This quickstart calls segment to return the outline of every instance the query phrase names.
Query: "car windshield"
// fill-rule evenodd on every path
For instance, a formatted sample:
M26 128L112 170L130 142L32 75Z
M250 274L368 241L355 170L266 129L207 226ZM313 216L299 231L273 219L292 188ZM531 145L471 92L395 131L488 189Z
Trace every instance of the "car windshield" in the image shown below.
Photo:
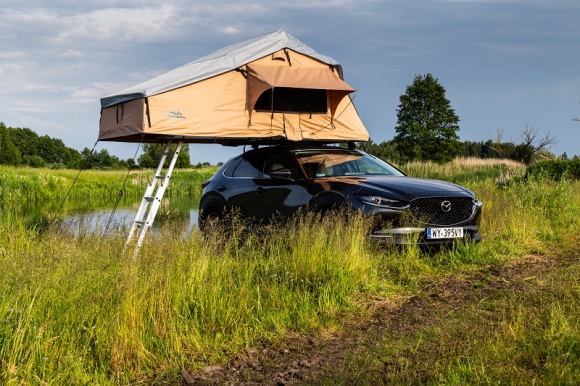
M355 150L341 149L325 149L323 150L304 150L296 151L295 155L298 161L301 165L309 178L320 178L332 176L354 176L377 175L385 175L404 176L401 172L391 165L384 161L378 158Z

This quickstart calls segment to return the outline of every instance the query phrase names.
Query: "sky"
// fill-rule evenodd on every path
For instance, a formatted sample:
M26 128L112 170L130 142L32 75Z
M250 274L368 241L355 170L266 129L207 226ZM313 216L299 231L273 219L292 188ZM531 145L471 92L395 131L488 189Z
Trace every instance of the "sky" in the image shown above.
M462 141L486 141L495 137L499 129L504 132L504 141L522 142L521 134L526 126L555 137L557 142L550 150L555 154L580 155L580 120L580 74L580 1L576 0L256 0L189 0L0 0L0 121L10 127L30 128L39 134L62 139L67 146L78 149L93 148L98 136L101 98L164 73L229 45L283 28L319 53L332 57L342 65L346 82L356 89L354 103L373 141L380 142L394 138L399 98L417 75L432 74L446 90L446 96L460 120L458 133ZM197 143L190 148L192 162L222 162L239 153L241 149ZM137 144L99 142L95 150L105 149L123 159L133 158Z

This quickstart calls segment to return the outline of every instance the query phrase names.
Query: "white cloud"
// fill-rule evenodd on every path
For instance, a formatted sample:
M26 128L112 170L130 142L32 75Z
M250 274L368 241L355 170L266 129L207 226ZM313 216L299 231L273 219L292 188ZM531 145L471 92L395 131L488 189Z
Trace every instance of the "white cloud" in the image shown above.
M5 106L6 111L18 113L21 117L23 115L20 113L33 113L37 114L47 112L47 107L45 103L41 101L35 100L19 100L15 101L14 99L9 100L6 98L2 98L5 102Z
M0 60L3 59L21 59L27 56L27 54L23 51L1 51L0 54Z
M78 50L68 48L60 55L65 58L79 58L85 56L84 53Z
M102 95L100 89L94 88L67 88L68 95L64 101L66 103L94 103L99 100Z
M58 35L56 41L63 41L83 39L110 40L116 40L138 42L169 38L176 33L175 27L179 22L177 9L170 5L165 5L158 8L142 8L138 9L116 8L97 10L87 14L82 14L64 18L62 22L65 28Z

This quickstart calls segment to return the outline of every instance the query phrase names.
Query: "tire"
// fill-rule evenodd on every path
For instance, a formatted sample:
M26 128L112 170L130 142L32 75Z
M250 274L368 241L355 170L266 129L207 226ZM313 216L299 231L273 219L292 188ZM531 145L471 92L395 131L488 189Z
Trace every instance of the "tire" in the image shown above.
M321 219L322 218L335 215L339 213L344 213L348 207L347 202L341 197L337 195L326 195L328 196L321 197L314 201L312 205L313 210L320 215Z
M219 227L222 222L223 218L223 213L216 209L211 209L206 213L200 212L199 227L202 232L206 232Z

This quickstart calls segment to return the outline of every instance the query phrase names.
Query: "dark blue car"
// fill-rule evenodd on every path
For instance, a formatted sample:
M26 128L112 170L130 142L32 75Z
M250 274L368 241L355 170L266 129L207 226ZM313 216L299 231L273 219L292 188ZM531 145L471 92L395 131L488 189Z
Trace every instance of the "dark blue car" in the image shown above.
M323 213L332 208L351 208L378 219L370 237L383 242L402 244L411 242L423 245L437 245L459 240L481 240L478 228L482 203L476 199L474 193L459 185L442 181L409 177L392 165L378 158L356 149L333 146L312 146L308 147L273 146L257 148L246 152L226 162L211 179L203 183L203 193L200 203L199 226L203 229L208 220L222 218L227 212L235 212L251 222L267 223L274 217L289 217L301 209L310 210Z

